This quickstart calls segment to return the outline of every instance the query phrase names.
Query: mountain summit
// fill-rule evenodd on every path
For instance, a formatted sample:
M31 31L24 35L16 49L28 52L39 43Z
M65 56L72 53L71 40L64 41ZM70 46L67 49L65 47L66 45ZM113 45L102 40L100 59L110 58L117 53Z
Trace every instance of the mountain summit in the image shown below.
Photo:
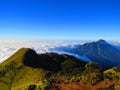
M73 47L75 48L60 47L55 48L55 49L61 51L59 50L64 51L65 51L69 53L72 53L76 55L82 56L86 56L91 61L99 63L102 67L108 67L106 68L114 66L120 66L120 51L106 41L102 39L100 39L100 40L92 42L81 44L83 45L77 45Z
M104 39L100 39L96 42L99 43L104 44L108 44L107 41L103 40Z
M107 42L107 41L101 39L95 42L86 43L82 45L81 45L77 48L73 50L72 49L73 53L80 55L84 55L88 57L91 61L98 62L101 66L105 67L112 66L120 66L120 51L118 50Z

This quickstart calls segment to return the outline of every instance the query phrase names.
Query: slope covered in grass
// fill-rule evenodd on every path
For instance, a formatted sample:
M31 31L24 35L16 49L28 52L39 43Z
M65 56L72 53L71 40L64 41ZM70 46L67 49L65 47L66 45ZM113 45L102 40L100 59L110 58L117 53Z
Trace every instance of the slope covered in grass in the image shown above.
M120 88L120 68L116 67L108 69L104 71L97 63L91 62L88 63L78 59L72 56L66 54L62 54L60 55L56 53L47 53L38 55L34 50L27 48L21 48L14 54L4 62L0 64L0 90L66 90L66 88L74 90L78 90L79 88L84 89L84 88L94 90L119 90Z
M1 64L0 65L1 69L0 67L0 82L1 80L0 85L1 85L0 90L18 90L20 87L21 89L22 90L24 89L22 88L28 87L27 85L31 84L32 83L37 83L39 79L43 78L42 77L42 74L46 73L45 72L45 70L36 68L29 67L25 66L23 62L25 62L22 60L26 59L28 54L29 54L30 52L31 56L29 56L32 60L33 58L34 59L34 57L32 58L31 58L31 57L38 54L34 53L36 52L28 48L22 48L20 49L13 55L4 62ZM3 89L3 87L7 87L5 88Z
M0 86L1 84L0 90L20 90L26 89L30 86L28 85L33 85L33 84L37 85L38 90L39 89L42 88L42 89L46 87L46 86L50 84L50 78L48 77L52 76L53 78L57 76L55 75L69 75L76 74L82 71L78 71L74 72L73 70L83 70L80 68L85 66L86 62L81 61L72 56L71 56L64 54L60 55L55 53L49 53L38 55L34 50L27 48L21 48L14 54L4 62L1 64L0 65ZM67 66L66 68L64 67ZM4 86L4 89L3 88Z

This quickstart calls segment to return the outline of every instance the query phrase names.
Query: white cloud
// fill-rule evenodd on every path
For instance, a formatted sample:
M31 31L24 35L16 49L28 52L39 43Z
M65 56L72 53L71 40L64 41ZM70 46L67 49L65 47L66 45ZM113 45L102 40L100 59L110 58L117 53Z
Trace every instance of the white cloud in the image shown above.
M82 44L86 41L58 41L52 40L54 41L45 40L47 41L39 40L0 40L0 62L2 62L12 55L14 53L20 48L25 47L34 49L37 53L41 53L50 52L52 51L48 49L53 48L61 46L69 46L69 45L73 46L78 44Z
M57 41L53 40L54 41L46 40L47 41L39 40L0 40L0 62L2 62L12 55L14 53L19 49L23 47L31 48L35 50L36 52L40 54L40 53L51 52L56 52L60 54L64 53L75 56L76 57L86 61L90 61L86 56L82 56L78 55L75 54L70 52L70 50L73 50L73 48L77 48L79 44L84 44L86 42L90 42L88 41L59 41L55 40ZM120 47L120 42L108 42L110 43L115 46L116 46Z
M120 50L120 41L109 41L109 43L117 49Z

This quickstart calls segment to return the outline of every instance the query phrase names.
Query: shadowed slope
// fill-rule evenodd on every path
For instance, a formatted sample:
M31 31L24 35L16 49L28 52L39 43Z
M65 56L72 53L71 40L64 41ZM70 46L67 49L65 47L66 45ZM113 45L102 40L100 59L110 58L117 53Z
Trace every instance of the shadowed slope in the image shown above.
M58 71L62 69L62 68L61 64L67 61L69 62L67 63L66 64L66 65L70 63L70 61L74 62L75 64L75 68L78 67L83 66L87 63L83 61L81 61L79 60L72 56L71 56L64 54L60 55L56 53L51 53L39 54L41 55L36 54L33 50L30 50L26 52L25 55L23 59L23 63L24 65L36 68L42 68L46 70L53 71ZM70 70L70 67L67 68L69 68ZM73 68L72 66L71 69L72 67Z

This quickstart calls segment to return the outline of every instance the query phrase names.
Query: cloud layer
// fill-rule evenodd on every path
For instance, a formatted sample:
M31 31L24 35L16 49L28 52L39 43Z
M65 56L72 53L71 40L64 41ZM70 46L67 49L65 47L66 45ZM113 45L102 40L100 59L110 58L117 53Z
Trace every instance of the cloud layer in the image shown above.
M91 42L89 41L67 41L69 40L65 41L49 40L0 40L0 62L2 62L12 55L14 53L19 49L23 47L34 49L38 54L48 52L56 52L60 54L64 53L67 54L72 55L76 57L86 61L91 61L85 56L79 56L73 53L70 53L71 50L73 50L73 48L77 48L80 44L84 44L86 42ZM120 47L120 42L111 42L111 44L113 44L115 46Z
M9 57L14 53L20 48L25 47L33 49L38 53L40 54L41 53L49 52L54 51L49 49L51 48L55 48L61 46L65 47L69 46L73 46L78 44L82 44L86 41L57 41L53 40L55 41L45 40L47 41L39 40L0 40L0 62L2 62ZM60 51L55 51L58 52Z

